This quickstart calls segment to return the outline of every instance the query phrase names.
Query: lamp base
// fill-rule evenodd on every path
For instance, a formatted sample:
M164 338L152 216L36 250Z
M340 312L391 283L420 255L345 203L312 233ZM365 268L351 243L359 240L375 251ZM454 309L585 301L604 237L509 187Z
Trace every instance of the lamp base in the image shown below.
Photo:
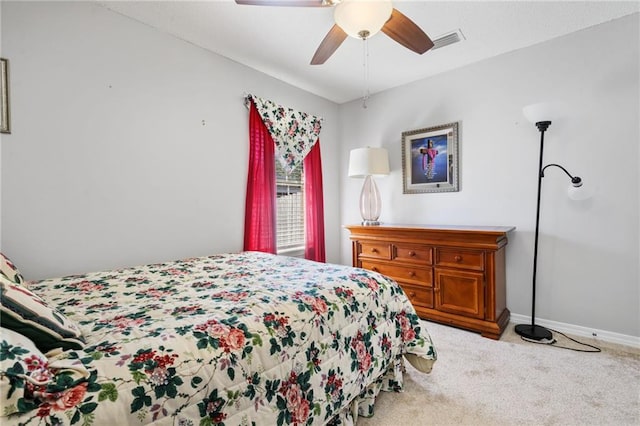
M381 223L382 222L371 220L363 220L361 224L364 226L379 226Z
M376 184L372 176L368 175L365 179L362 189L360 199L360 212L363 220L361 224L365 226L374 225L379 225L378 219L379 219L381 211L381 198Z
M543 340L552 340L552 334L549 330L544 327L536 325L522 324L515 325L515 332L525 338L538 341Z

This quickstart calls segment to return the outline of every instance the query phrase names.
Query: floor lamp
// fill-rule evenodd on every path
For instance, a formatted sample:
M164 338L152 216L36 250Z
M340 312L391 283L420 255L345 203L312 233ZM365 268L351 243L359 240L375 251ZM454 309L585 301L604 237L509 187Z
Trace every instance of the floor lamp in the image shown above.
M588 193L583 189L581 177L573 176L563 167L557 164L549 164L543 167L543 159L544 135L551 123L549 119L552 112L549 104L533 104L523 108L523 113L528 120L536 125L540 133L540 145L538 175L537 204L534 244L532 295L531 324L519 324L515 326L515 332L524 338L537 341L546 340L552 340L552 335L551 331L544 327L535 324L536 277L540 211L541 188L542 180L545 170L550 167L556 167L561 169L570 178L571 182L568 191L568 196L574 200L579 200L588 198Z

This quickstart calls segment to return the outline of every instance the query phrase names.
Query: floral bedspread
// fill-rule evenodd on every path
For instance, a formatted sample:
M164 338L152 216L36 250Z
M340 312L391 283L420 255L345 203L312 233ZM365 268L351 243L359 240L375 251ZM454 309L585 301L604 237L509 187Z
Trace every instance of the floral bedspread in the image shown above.
M403 355L427 373L437 356L429 336L399 286L381 275L360 269L252 252L244 252L183 260L29 283L29 288L80 324L88 344L83 350L65 351L62 357L80 361L89 374L84 380L73 384L54 402L44 402L32 411L4 419L9 424L59 424L112 425L136 424L225 425L343 424L353 422L357 415L373 415L372 402L379 390L401 390Z

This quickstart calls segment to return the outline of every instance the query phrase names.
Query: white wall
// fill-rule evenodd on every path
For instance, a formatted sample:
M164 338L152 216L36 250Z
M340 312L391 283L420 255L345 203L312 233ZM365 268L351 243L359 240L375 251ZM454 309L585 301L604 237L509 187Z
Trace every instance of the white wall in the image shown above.
M544 181L541 224L537 313L540 318L640 337L639 247L638 120L638 14L377 95L364 111L357 102L339 106L90 3L2 2L1 52L11 63L12 134L1 136L1 246L29 279L33 279L241 249L247 157L247 113L240 100L246 91L326 118L322 134L328 261L351 263L348 234L339 227L359 220L357 204L362 181L346 178L349 149L369 145L389 148L393 175L378 181L383 197L383 222L517 226L508 246L508 305L514 315L529 315L539 132L521 116L521 106L537 101L561 101L570 107L564 117L553 122L546 136L545 162L559 162L599 190L593 200L573 203L564 196L567 180L558 170L551 170ZM461 193L402 195L400 132L459 120Z
M538 265L537 318L640 337L639 286L638 166L639 124L639 34L638 14L372 96L365 111L357 101L340 106L342 171L347 169L349 149L369 145L389 149L392 175L377 181L384 200L381 221L393 223L488 225L512 225L518 228L509 241L507 252L507 303L512 313L531 316L531 284L540 134L536 128L521 115L523 105L543 101L560 102L567 106L564 116L554 121L545 136L545 163L560 163L598 191L591 200L575 203L566 198L567 177L558 169L549 170L543 182ZM401 132L456 121L460 122L460 193L402 194ZM359 222L357 202L362 182L342 174L342 224ZM347 231L342 234L342 262L350 262L350 248Z
M29 280L242 249L248 150L248 113L242 101L244 91L326 118L321 136L323 157L328 261L339 261L339 232L339 215L337 105L207 51L88 2L2 2L2 53L11 60L12 134L2 138L2 248Z

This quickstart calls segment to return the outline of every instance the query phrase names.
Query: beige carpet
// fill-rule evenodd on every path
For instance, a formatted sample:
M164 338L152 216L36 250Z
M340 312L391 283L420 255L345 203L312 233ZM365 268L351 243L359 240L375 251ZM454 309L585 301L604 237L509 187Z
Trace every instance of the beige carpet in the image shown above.
M376 402L375 415L370 419L358 418L357 426L409 425L640 425L640 350L581 338L577 339L602 347L602 353L582 353L522 341L510 325L499 341L483 338L478 334L437 324L424 322L434 341L439 358L430 374L421 374L407 363L404 393L381 393ZM560 341L567 345L572 342Z

